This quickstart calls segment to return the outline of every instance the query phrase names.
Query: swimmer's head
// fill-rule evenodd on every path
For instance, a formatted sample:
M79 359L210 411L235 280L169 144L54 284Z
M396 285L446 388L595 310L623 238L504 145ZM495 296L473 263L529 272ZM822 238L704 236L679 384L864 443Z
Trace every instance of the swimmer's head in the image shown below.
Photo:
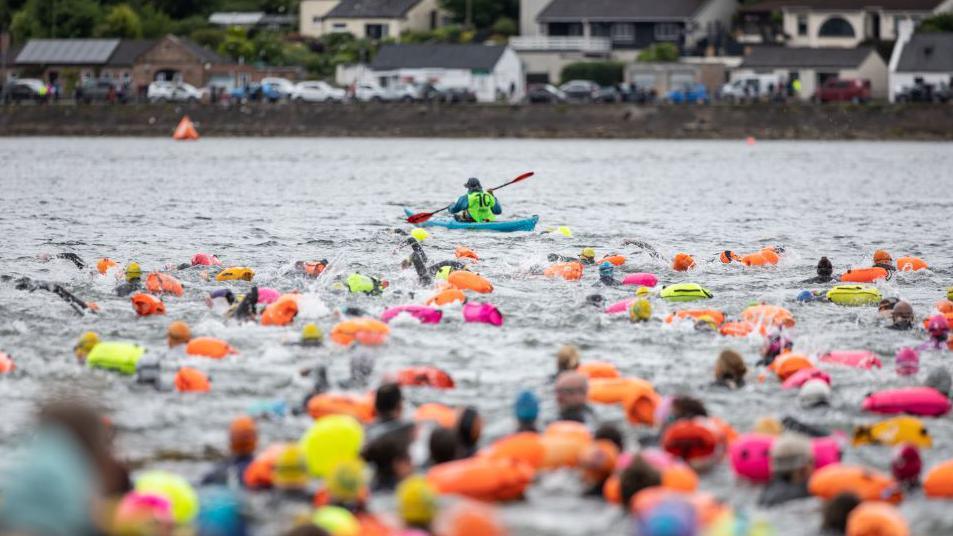
M140 266L137 262L133 261L126 266L125 272L125 278L127 282L134 282L140 279L142 274Z
M88 331L83 333L74 347L74 354L81 361L85 359L89 353L101 340L96 332Z

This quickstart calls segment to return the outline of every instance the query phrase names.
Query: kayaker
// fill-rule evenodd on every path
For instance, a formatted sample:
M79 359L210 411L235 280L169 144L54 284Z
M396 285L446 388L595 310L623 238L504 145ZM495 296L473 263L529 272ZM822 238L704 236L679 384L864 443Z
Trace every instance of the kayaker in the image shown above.
M453 215L457 221L477 223L491 221L495 221L497 215L502 214L502 206L491 192L484 192L480 180L471 177L464 185L468 190L467 194L460 196L456 202L448 211Z

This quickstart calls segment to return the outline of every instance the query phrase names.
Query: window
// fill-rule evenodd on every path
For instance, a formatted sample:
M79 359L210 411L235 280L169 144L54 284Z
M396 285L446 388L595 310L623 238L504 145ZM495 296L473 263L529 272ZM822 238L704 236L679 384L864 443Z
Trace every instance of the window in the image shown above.
M602 23L594 22L590 24L590 35L593 37L603 37L605 38L610 37L611 27L611 23Z
M379 40L388 37L388 26L381 24L365 24L365 37L369 39Z
M550 36L583 36L583 27L582 23L549 23L547 30L547 34Z
M616 23L612 25L611 32L611 38L613 42L620 43L633 43L635 40L635 26L631 23Z
M819 37L848 38L856 37L853 26L846 20L840 17L835 16L828 19L821 25L819 32Z
M430 14L430 18L429 25L430 29L433 30L437 28L437 22L438 14L436 10L431 10Z
M807 15L797 15L797 36L806 36L808 32L808 19Z
M659 23L655 25L654 33L656 40L669 41L673 41L678 39L680 34L680 28L678 24L672 23Z
M347 28L347 27L346 23L334 23L332 26L332 31L335 32L345 32Z
M313 25L320 25L322 19L321 16L314 16L313 15L312 20Z

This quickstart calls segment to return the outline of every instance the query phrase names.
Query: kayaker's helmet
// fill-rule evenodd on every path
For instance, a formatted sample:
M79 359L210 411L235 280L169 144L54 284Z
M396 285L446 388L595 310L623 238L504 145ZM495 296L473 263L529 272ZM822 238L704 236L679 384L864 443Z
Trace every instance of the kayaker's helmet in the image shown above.
M478 190L482 190L482 186L479 180L474 177L470 177L464 186L471 191Z

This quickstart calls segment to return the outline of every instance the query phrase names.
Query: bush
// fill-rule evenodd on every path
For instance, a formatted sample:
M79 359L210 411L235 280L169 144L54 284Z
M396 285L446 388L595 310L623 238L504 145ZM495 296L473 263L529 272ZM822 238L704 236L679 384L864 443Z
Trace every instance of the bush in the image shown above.
M519 31L516 23L512 18L506 17L501 17L493 24L492 29L493 33L498 35L511 36L516 35Z
M942 13L928 18L923 21L917 30L919 32L925 33L948 32L953 32L953 13Z
M131 38L129 39L142 38L143 34L142 24L139 15L127 4L118 4L111 8L97 28L96 32L97 36L104 37Z
M637 59L643 62L673 62L678 61L679 55L679 51L677 46L671 43L657 43L640 52Z
M563 68L561 75L561 82L564 83L573 80L591 80L602 86L614 85L623 81L623 74L624 64L621 62L603 61L605 62L582 62L572 63Z

